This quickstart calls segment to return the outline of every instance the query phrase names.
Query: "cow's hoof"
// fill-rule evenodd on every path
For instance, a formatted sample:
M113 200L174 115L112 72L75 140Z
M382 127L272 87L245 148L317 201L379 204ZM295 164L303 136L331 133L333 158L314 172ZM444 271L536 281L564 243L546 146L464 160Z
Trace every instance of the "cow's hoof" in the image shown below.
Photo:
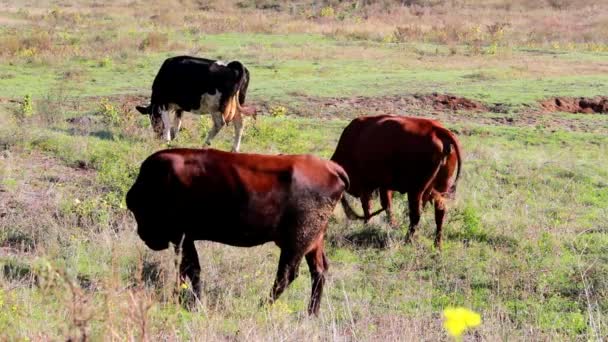
M434 247L439 251L443 250L442 249L442 242L439 240L438 242L437 239L434 243Z
M405 241L406 244L413 244L415 240L414 235L413 233L409 232L408 233L406 236Z

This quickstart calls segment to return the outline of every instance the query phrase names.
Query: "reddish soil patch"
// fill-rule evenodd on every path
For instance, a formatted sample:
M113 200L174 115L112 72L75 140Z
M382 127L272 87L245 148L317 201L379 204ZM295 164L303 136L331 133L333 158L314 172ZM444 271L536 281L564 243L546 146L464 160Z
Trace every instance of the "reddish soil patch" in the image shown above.
M362 96L329 98L308 96L303 94L291 93L290 96L296 99L297 104L288 108L288 113L310 117L352 117L364 115L392 114L403 115L452 115L458 111L470 113L480 113L491 112L504 113L510 109L501 104L488 105L481 102L454 95L433 93L429 94L411 94L379 96L375 97ZM270 101L260 103L259 106L262 112L269 112L274 104Z
M368 97L360 96L352 98L339 98L328 100L323 104L327 107L336 106L351 105L355 107L370 109L379 109L386 112L393 112L397 109L403 109L407 110L416 109L428 110L438 112L469 111L480 112L489 111L489 108L483 103L454 95L433 93L431 94L397 95L378 97Z
M414 95L414 98L421 101L422 105L431 107L438 111L444 111L448 110L455 111L459 110L476 111L489 111L488 107L480 102L465 98L447 94L443 94L431 93L433 94L421 95Z
M557 97L541 101L541 107L548 112L558 112L581 113L591 114L594 113L608 113L608 97L602 96L592 98L587 98L581 97L577 98L569 97Z

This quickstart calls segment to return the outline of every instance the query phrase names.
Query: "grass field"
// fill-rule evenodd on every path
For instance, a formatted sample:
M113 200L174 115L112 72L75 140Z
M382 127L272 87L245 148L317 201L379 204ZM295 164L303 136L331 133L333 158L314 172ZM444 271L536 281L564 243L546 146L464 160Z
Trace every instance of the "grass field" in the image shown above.
M451 306L465 306L481 313L482 325L466 334L464 340L601 341L608 335L608 115L546 112L538 102L556 96L608 95L608 7L602 1L362 1L340 2L213 1L209 2L73 1L30 0L23 2L0 1L0 175L0 340L33 340L76 339L107 340L450 340L442 325L442 310ZM402 225L394 230L380 217L367 224L346 220L340 208L331 219L326 244L331 267L319 318L305 316L310 287L307 267L273 307L259 308L258 301L269 293L276 271L279 249L271 245L245 249L198 241L204 291L198 308L189 312L177 304L175 256L171 251L152 253L136 235L134 221L123 200L144 158L158 149L179 146L200 147L212 120L187 114L183 133L169 146L154 139L147 118L135 112L134 105L147 103L152 80L164 58L182 53L244 62L252 74L248 101L263 111L256 121L247 121L241 152L274 153L309 153L330 158L342 130L354 116L384 113L421 116L440 120L458 135L465 155L463 175L456 197L449 206L443 251L433 249L434 219L427 207L414 245L404 244L408 224L405 198L397 194L395 212ZM483 103L485 110L450 110L419 99L435 92L453 94ZM213 147L230 150L233 128L227 126L214 141Z

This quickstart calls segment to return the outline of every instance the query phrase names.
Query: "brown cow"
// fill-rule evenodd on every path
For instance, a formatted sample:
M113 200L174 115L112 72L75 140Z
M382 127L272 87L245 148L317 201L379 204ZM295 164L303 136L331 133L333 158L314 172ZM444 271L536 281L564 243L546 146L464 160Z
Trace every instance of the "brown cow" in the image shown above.
M341 199L347 217L363 219L367 222L371 217L385 210L390 221L394 224L391 211L393 190L408 194L410 225L407 241L412 239L421 214L422 208L426 202L433 201L435 206L435 218L437 226L435 246L441 248L441 233L445 214L444 195L453 195L461 168L461 158L459 142L453 134L436 121L428 119L387 115L359 117L355 119L344 129L336 149L331 159L341 165L347 173L351 183L347 193L360 198L365 216L356 215L345 198ZM378 188L382 209L370 214L372 193ZM450 181L457 166L458 170L455 181Z
M307 155L268 156L264 155L228 153L212 149L170 149L157 152L146 159L143 163L136 181L127 194L126 203L134 215L138 225L138 234L150 249L157 250L167 249L171 242L177 248L181 246L182 257L180 272L182 279L190 278L194 294L200 296L200 266L194 240L209 240L234 246L249 247L273 241L281 250L278 271L269 302L276 300L288 285L296 278L301 260L305 256L311 273L312 287L311 299L308 310L312 314L318 314L324 282L324 274L328 268L323 242L328 220L349 182L347 175L341 167L335 163Z

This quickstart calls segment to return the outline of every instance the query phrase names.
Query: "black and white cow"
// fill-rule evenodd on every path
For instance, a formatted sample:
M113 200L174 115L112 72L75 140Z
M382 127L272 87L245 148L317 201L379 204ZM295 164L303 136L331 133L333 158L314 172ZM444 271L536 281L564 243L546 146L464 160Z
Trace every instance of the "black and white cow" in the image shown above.
M242 114L255 116L255 110L240 106L244 103L249 80L249 71L238 60L225 64L220 61L188 56L176 56L165 60L153 82L151 100L147 107L137 106L136 108L140 113L149 115L154 130L158 136L168 141L175 138L180 128L183 110L196 114L212 114L213 127L208 134L204 144L210 145L211 141L223 126L233 120L236 131L232 151L239 151L243 128L243 121ZM171 113L175 114L171 125Z

